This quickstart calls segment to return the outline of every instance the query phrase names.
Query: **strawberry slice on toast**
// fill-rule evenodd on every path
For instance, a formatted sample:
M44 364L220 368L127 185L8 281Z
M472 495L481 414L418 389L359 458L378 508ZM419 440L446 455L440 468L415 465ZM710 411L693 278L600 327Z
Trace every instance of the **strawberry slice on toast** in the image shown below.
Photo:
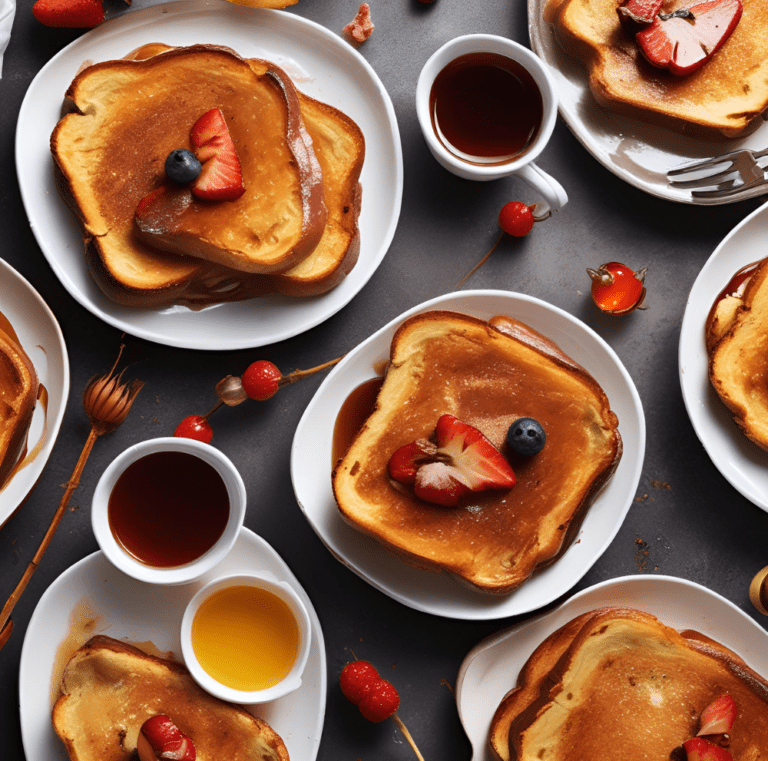
M191 129L190 138L194 153L202 165L202 171L191 186L192 193L198 198L206 200L235 200L245 192L240 162L226 122L220 109L214 108L202 115Z
M401 447L392 454L388 464L389 476L399 482L413 485L416 496L430 503L446 506L455 506L467 492L479 492L491 489L510 489L516 484L515 474L506 459L480 431L449 414L444 414L438 420L434 434L435 443L421 439Z

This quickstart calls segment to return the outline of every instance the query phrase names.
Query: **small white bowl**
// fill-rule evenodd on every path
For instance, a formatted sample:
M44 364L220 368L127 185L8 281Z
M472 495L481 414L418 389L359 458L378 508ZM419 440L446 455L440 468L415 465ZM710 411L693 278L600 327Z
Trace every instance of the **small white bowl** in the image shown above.
M311 640L311 626L308 613L300 598L287 582L279 581L269 573L234 572L213 580L201 588L190 601L183 616L181 626L181 643L183 658L188 669L198 684L204 689L218 698L240 704L258 704L276 700L298 689L301 684L301 677L309 656ZM288 606L297 623L299 635L298 653L290 671L281 681L268 688L255 691L243 691L225 685L214 678L201 666L192 645L192 630L194 619L201 605L213 595L223 589L238 586L250 586L271 592ZM226 634L222 638L222 654L226 654Z
M102 551L110 562L127 575L144 582L165 585L185 584L199 579L224 559L233 546L243 525L246 507L246 491L242 478L232 462L216 448L188 438L164 437L145 441L128 448L111 463L100 478L93 496L91 519L95 537ZM109 497L118 479L129 465L146 456L158 452L183 452L194 456L212 466L223 479L229 498L229 516L222 535L212 547L197 559L182 566L168 567L154 567L141 562L126 551L116 539L110 526L108 514Z

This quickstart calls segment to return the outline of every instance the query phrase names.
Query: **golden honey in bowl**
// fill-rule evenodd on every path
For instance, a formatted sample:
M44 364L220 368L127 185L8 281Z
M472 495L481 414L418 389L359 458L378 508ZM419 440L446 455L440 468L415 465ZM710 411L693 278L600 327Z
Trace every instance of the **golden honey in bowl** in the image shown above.
M191 627L191 642L194 653L201 667L214 679L227 687L245 692L253 692L270 688L282 681L290 672L298 656L300 645L300 632L298 623L289 606L275 594L263 588L246 585L235 585L218 590L202 602L194 616Z
M108 520L114 538L127 553L145 565L160 568L174 568L193 562L213 547L222 535L229 519L230 509L229 495L223 479L214 467L197 456L181 451L158 451L143 457L130 464L118 478L110 494L108 502Z

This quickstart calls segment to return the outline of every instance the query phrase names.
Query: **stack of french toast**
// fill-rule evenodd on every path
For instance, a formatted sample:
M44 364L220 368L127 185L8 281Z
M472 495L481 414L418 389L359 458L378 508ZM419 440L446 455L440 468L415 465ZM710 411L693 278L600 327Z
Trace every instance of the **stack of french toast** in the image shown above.
M176 48L158 43L144 46L122 58L90 65L79 72L66 93L66 112L51 135L51 146L60 193L81 224L87 265L95 282L111 300L128 306L156 308L178 303L194 308L272 293L306 297L325 293L339 284L355 265L359 251L360 176L365 154L365 140L357 124L342 112L299 92L285 71L265 60L242 58L229 48L206 45ZM190 129L210 109L221 110L239 160L245 192L235 200L204 200L168 179L164 166L170 152L190 148ZM147 225L136 217L140 201L165 184L173 187L173 201Z

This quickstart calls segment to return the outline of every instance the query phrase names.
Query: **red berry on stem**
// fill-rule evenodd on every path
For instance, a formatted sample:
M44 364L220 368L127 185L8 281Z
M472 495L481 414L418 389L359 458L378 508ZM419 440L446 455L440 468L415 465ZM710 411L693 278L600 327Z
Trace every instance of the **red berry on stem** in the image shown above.
M340 687L345 697L356 706L373 690L374 685L381 679L377 671L368 661L356 661L346 665L340 675Z
M644 284L646 269L643 268L636 273L625 265L617 262L611 262L601 266L598 270L587 268L587 272L592 279L591 294L595 303L602 311L615 316L625 315L642 306L646 291Z
M399 706L399 696L396 690L392 684L385 680L380 678L375 684L372 691L359 703L359 709L364 718L370 721L378 723L384 721L395 713Z
M245 391L250 398L260 401L268 399L275 394L278 389L280 380L282 376L279 370L273 363L264 360L260 360L251 364L246 370L241 379L242 384Z
M509 202L502 208L498 218L498 223L504 232L514 237L524 237L530 232L535 222L532 208L521 202Z
M174 432L174 436L194 439L209 444L213 436L212 428L205 417L198 415L190 415L183 419Z

